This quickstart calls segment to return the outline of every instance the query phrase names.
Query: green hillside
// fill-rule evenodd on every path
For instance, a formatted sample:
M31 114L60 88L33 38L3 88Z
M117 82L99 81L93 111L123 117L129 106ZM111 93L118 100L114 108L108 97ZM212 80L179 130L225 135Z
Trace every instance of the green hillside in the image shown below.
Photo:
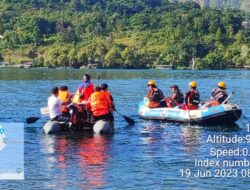
M213 8L221 9L222 8L226 8L239 9L245 11L250 12L250 1L248 0L170 0L170 2L194 2L198 3L201 7L208 7L206 6Z
M239 67L250 65L250 30L242 27L241 22L249 18L248 13L230 9L216 10L209 8L201 9L197 3L170 3L166 0L49 0L2 0L0 4L0 33L3 37L0 41L0 61L15 63L21 63L33 61L34 66L58 67L65 66L79 67L91 63L98 63L105 68L141 68L154 67L158 65L171 65L175 68L189 68L194 57L197 69L222 69L230 67Z

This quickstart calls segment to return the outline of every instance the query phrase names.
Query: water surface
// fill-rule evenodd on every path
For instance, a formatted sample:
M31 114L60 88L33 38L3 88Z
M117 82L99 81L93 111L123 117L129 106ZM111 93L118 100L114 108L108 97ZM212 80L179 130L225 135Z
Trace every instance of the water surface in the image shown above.
M237 92L230 100L241 106L245 116L249 119L250 91L249 87L250 81L250 71L179 71L157 70L63 70L48 69L26 70L0 69L0 122L24 122L26 117L39 116L39 108L46 106L51 87L63 85L68 85L70 90L74 92L79 84L83 74L87 72L91 74L95 85L98 84L97 77L101 76L100 84L104 82L109 84L111 93L114 97L117 109L122 113L136 120L135 126L129 126L119 115L115 115L115 124L116 132L114 136L109 137L78 134L70 135L46 135L42 133L42 126L46 119L46 117L31 125L25 125L25 181L0 181L0 189L90 189L94 188L103 189L119 189L123 188L136 189L244 189L249 183L249 178L238 177L234 178L209 178L181 177L180 169L190 168L194 173L197 169L194 165L194 159L213 158L209 155L209 151L213 146L219 149L226 148L249 147L248 145L230 144L213 144L205 143L209 135L244 136L248 134L243 119L232 126L191 126L187 124L180 124L139 120L137 113L137 106L147 92L147 82L151 79L155 80L166 96L170 93L170 85L177 84L183 91L187 91L189 80L197 80L198 86L202 100L208 99L212 88L216 87L217 82L223 80L228 84L228 92ZM227 159L236 159L230 157Z

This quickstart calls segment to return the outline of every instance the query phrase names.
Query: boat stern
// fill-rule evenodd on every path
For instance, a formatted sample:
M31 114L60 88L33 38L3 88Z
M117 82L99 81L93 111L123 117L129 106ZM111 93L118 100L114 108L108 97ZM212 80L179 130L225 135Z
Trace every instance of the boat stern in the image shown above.
M209 124L230 124L234 123L238 120L239 120L242 114L242 110L238 105L229 103L230 104L225 104L212 107L202 111L202 117L200 121L198 122Z

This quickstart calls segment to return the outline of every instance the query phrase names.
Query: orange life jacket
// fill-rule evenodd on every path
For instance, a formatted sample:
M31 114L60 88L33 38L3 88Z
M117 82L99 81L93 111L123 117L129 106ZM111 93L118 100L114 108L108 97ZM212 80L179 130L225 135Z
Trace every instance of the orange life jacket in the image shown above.
M58 98L64 102L67 102L70 94L69 94L68 90L65 91L59 90L59 93Z
M63 90L59 90L59 93L58 98L64 102L64 103L68 103L69 98L70 94L68 91L69 90L61 91ZM68 110L66 106L61 106L61 111L63 112L67 112Z
M103 92L105 95L107 99L108 103L108 107L111 108L113 107L113 103L111 99L111 95L109 91L103 91Z
M93 93L92 94L90 98L90 102L91 110L94 116L98 116L105 115L109 113L109 107L107 98L105 93L101 91L97 91Z
M150 89L150 90L147 96L149 100L148 104L147 106L151 108L155 108L160 106L160 99L161 101L164 97L160 89L156 88L154 89ZM151 100L152 98L157 92L158 94L158 98L157 98L158 100L157 101L153 101Z
M216 106L220 104L217 100L212 100L210 103L210 105L211 107Z
M156 108L160 106L160 103L157 102L149 101L147 106L150 108Z

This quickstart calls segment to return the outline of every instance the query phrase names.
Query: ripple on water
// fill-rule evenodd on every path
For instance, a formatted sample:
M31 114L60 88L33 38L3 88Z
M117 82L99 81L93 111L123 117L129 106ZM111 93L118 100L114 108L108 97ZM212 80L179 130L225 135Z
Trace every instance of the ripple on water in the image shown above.
M129 127L122 117L115 115L116 134L111 137L96 136L83 134L75 135L43 135L42 130L42 125L47 120L43 118L34 124L25 126L25 181L0 181L1 189L49 189L90 189L94 188L117 189L123 188L142 189L216 189L223 184L223 189L244 189L249 182L242 178L233 179L211 178L204 179L180 178L180 170L187 167L194 171L194 158L204 159L209 157L209 150L213 145L205 143L208 136L217 134L230 136L239 135L246 135L245 125L240 122L230 126L192 126L180 124L161 122L143 121L137 117L137 104L141 101L147 90L146 84L149 79L154 79L166 95L170 93L169 86L176 84L186 92L189 80L197 80L202 99L209 98L211 89L215 87L218 81L223 80L227 82L229 92L235 91L236 95L232 96L232 101L240 105L246 117L250 118L249 98L250 94L249 84L250 80L250 71L176 71L154 70L91 70L90 73L93 77L93 82L97 85L97 76L101 75L101 82L107 82L114 97L117 109L122 113L136 120L136 124ZM80 82L78 79L87 71L81 70L0 70L0 120L6 122L24 122L26 117L35 116L40 116L39 108L46 106L51 87L67 84L73 93ZM217 148L230 148L232 145L218 143Z

